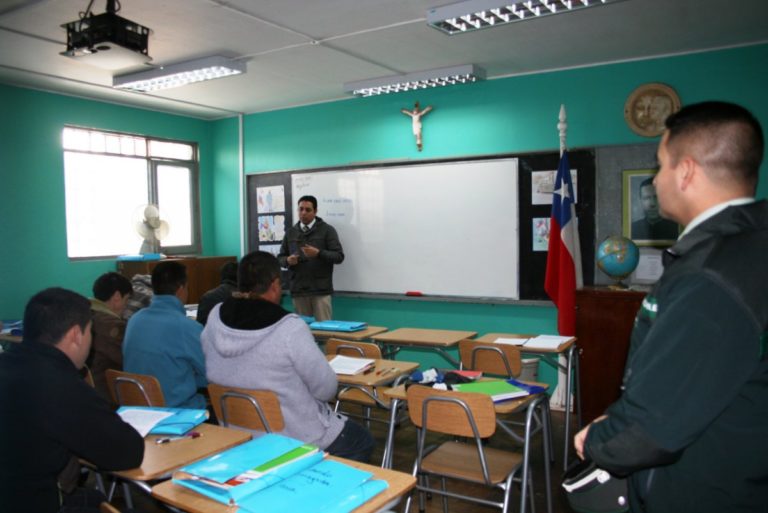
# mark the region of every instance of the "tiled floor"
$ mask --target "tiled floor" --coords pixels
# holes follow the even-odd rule
[[[563,513],[570,512],[560,488],[562,473],[563,432],[564,416],[563,412],[553,412],[553,438],[555,457],[555,462],[551,467],[553,513]],[[415,441],[416,431],[410,423],[406,421],[396,429],[394,468],[409,473],[411,472],[415,450]],[[543,461],[540,443],[537,439],[532,448],[532,457],[535,492],[535,511],[539,513],[547,512],[543,482]],[[136,489],[133,492],[135,511],[145,513],[158,513],[169,511]],[[454,499],[449,499],[449,511],[453,513],[466,513],[500,511],[497,509]],[[480,493],[494,500],[498,500],[499,492],[472,485],[457,482],[449,483],[448,487],[464,493]],[[380,464],[386,429],[385,425],[373,422],[371,430],[379,443],[374,453],[372,463]],[[500,431],[490,440],[490,446],[519,451],[520,447],[512,442]],[[426,513],[443,512],[440,498],[436,496],[426,503]],[[519,490],[515,490],[515,499],[509,511],[514,512],[519,511]],[[113,503],[125,513],[124,503],[121,497],[116,497]],[[417,502],[415,499],[409,511],[418,512]],[[401,504],[396,511],[403,510]]]

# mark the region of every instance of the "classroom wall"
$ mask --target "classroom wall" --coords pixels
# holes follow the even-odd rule
[[[744,103],[768,128],[768,99],[766,95],[768,44],[744,48],[508,78],[415,93],[342,101],[244,116],[245,173],[347,165],[388,160],[397,161],[553,150],[558,147],[556,123],[561,102],[568,110],[568,146],[574,148],[654,141],[633,134],[623,120],[625,98],[639,85],[656,80],[674,86],[684,104],[716,98]],[[203,245],[205,255],[240,254],[240,239],[238,118],[210,122],[0,84],[3,108],[0,114],[0,318],[18,318],[28,297],[46,286],[61,285],[89,295],[91,282],[98,274],[114,268],[114,261],[68,261],[66,256],[61,131],[68,124],[195,141],[200,144]],[[487,331],[554,332],[556,313],[553,307],[450,303],[410,300],[339,298],[335,299],[336,318],[359,319],[392,328],[403,326],[438,327]],[[434,107],[424,120],[424,152],[417,152],[409,119],[399,109],[412,108],[415,101]],[[485,258],[502,257],[479,247],[477,260],[458,272],[469,272]],[[768,164],[763,164],[758,197],[768,196]]]
[[[244,123],[245,173],[348,165],[379,161],[397,161],[553,150],[558,148],[557,122],[561,103],[567,107],[569,148],[641,143],[655,140],[635,135],[625,124],[623,110],[626,99],[637,86],[649,82],[663,82],[675,88],[684,104],[710,99],[731,100],[747,106],[768,128],[768,99],[766,95],[768,44],[714,52],[522,76],[432,90],[336,102],[245,116]],[[365,299],[338,297],[334,299],[334,316],[339,319],[362,320],[391,328],[404,326],[530,333],[555,333],[557,312],[550,306],[524,306],[448,303],[408,300]],[[415,101],[434,110],[423,118],[424,151],[417,152],[409,118],[401,113],[400,108],[412,108]],[[456,272],[470,272],[486,258],[504,258],[488,248],[477,248],[478,259]],[[762,165],[759,198],[768,194],[768,164]],[[428,358],[423,361],[440,365],[444,362]],[[545,379],[551,378],[547,370],[542,369]],[[435,211],[435,223],[441,214]]]
[[[0,111],[0,253],[0,319],[20,318],[27,299],[36,292],[49,286],[62,286],[90,296],[93,280],[102,273],[115,268],[115,260],[91,260],[69,261],[66,251],[64,182],[61,134],[65,124],[193,141],[199,143],[200,159],[201,206],[205,224],[213,218],[217,182],[213,178],[212,123],[192,118],[172,115],[4,85],[0,85],[0,95],[3,107]],[[215,254],[216,232],[209,229],[203,231],[203,247],[206,254]],[[236,189],[227,194],[237,194]]]

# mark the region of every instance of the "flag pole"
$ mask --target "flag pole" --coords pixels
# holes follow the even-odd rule
[[[561,104],[559,115],[559,121],[557,127],[559,132],[560,148],[560,156],[561,158],[566,148],[566,137],[567,131],[566,110],[564,104]]]

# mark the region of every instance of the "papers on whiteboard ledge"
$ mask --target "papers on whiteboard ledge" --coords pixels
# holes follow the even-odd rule
[[[375,362],[373,359],[349,357],[341,355],[336,355],[329,363],[336,374],[351,375],[357,374],[365,371],[373,366]]]
[[[532,338],[496,338],[495,343],[516,345],[531,349],[556,349],[563,343],[573,338],[568,336],[540,335]]]

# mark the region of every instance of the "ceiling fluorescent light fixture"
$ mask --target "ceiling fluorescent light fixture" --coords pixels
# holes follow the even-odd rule
[[[474,82],[485,78],[484,70],[474,65],[461,65],[411,73],[402,75],[395,75],[345,83],[344,90],[357,96],[367,97],[376,95],[409,91],[457,84]]]
[[[427,23],[434,28],[451,35],[535,18],[618,2],[624,0],[524,0],[520,1],[480,0],[468,0],[427,10]]]
[[[121,89],[127,89],[144,92],[154,91],[182,86],[192,83],[246,73],[245,63],[220,56],[212,56],[178,63],[138,72],[113,77],[113,87]]]

